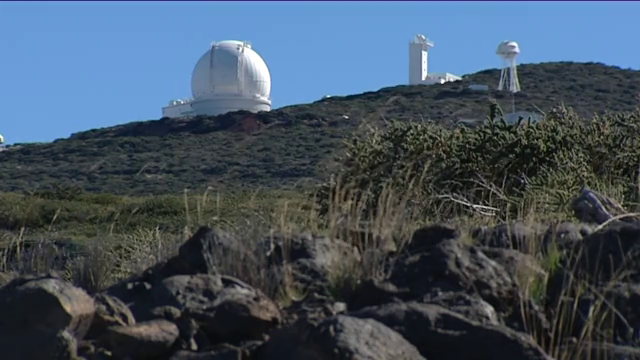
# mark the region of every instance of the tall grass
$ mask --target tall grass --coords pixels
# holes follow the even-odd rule
[[[112,224],[104,228],[112,229],[92,239],[76,239],[82,250],[79,254],[67,254],[46,244],[56,233],[46,233],[51,226],[31,237],[26,226],[15,232],[6,232],[1,236],[5,248],[0,265],[0,269],[6,274],[40,273],[53,271],[93,293],[101,290],[117,281],[138,273],[146,268],[175,254],[179,246],[201,225],[224,229],[249,254],[259,255],[241,258],[219,257],[221,272],[238,277],[272,296],[285,306],[306,296],[305,289],[294,283],[287,265],[277,276],[267,270],[266,259],[259,256],[263,240],[271,234],[293,235],[308,232],[342,239],[358,250],[360,257],[346,257],[334,267],[330,276],[335,297],[339,298],[348,294],[359,281],[368,278],[386,278],[389,267],[385,263],[386,253],[401,254],[403,246],[417,227],[432,222],[446,222],[462,228],[464,238],[470,238],[469,230],[481,226],[492,226],[501,222],[498,217],[479,212],[467,212],[468,206],[456,202],[450,205],[464,208],[456,218],[422,218],[420,206],[443,206],[439,198],[430,203],[413,204],[414,183],[408,182],[403,192],[395,187],[386,187],[376,195],[376,208],[367,207],[371,199],[349,186],[338,186],[329,203],[328,209],[322,213],[313,198],[283,197],[268,202],[257,192],[240,197],[217,193],[190,194],[186,192],[172,200],[157,200],[156,207],[182,199],[182,226],[171,231],[163,230],[154,221],[158,219],[152,215],[142,221],[150,225],[119,233],[112,230],[118,228]],[[537,341],[557,359],[573,359],[578,353],[590,351],[594,339],[611,341],[612,317],[614,310],[603,293],[585,281],[570,276],[553,311],[551,341],[545,337],[537,337]],[[535,257],[548,275],[540,281],[519,281],[524,295],[542,303],[547,279],[557,271],[573,274],[573,269],[563,269],[559,259],[560,255],[553,242],[543,249],[543,243],[529,242],[530,249],[524,251]],[[534,224],[547,219],[535,211],[537,203],[529,201],[520,205],[520,215],[514,218],[525,223]],[[579,299],[586,291],[595,296],[590,316],[582,319],[578,306]],[[570,335],[574,336],[573,346],[561,346]],[[539,336],[539,329],[533,328],[533,322],[528,330],[534,336]],[[521,278],[539,278],[539,274],[525,274]],[[576,322],[581,324],[577,338],[574,329]],[[492,203],[481,204],[490,209]],[[526,320],[531,314],[522,313]],[[149,215],[158,213],[147,209]]]

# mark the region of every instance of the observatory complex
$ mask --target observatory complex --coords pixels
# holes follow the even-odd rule
[[[434,43],[425,37],[424,35],[418,34],[414,38],[409,44],[409,84],[414,85],[425,84],[423,85],[442,84],[446,82],[461,80],[461,77],[448,73],[440,73],[428,74],[428,48],[433,47]]]
[[[269,70],[265,62],[251,46],[247,41],[227,40],[213,43],[208,51],[203,54],[197,62],[193,70],[191,81],[192,98],[186,99],[171,100],[168,105],[162,109],[162,117],[180,117],[198,115],[214,115],[223,114],[231,111],[244,110],[255,112],[271,110],[270,94],[271,90],[271,79]]]
[[[212,43],[210,49],[205,52],[196,63],[192,73],[191,84],[192,98],[172,100],[162,110],[162,117],[180,117],[200,115],[217,115],[239,110],[255,112],[271,110],[271,78],[269,70],[265,62],[247,41],[226,40]],[[419,33],[409,44],[409,85],[424,85],[441,84],[461,80],[461,77],[450,73],[428,73],[428,49],[434,46],[434,43]],[[521,91],[516,68],[516,59],[520,52],[519,44],[514,41],[502,41],[495,52],[502,58],[503,62],[498,91],[507,90],[512,93]],[[473,84],[468,87],[476,91],[488,91],[488,85]]]

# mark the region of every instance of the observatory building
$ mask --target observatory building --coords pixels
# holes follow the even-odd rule
[[[441,84],[452,81],[457,81],[462,79],[461,77],[448,73],[438,73],[428,74],[428,48],[433,47],[434,43],[425,37],[424,35],[418,34],[414,38],[409,44],[409,84],[412,85],[425,84],[423,85]]]
[[[229,40],[213,43],[210,49],[201,56],[193,69],[191,82],[192,98],[186,99],[171,100],[168,105],[162,109],[163,117],[178,117],[198,115],[217,115],[226,113],[231,111],[244,110],[255,112],[271,110],[270,94],[271,90],[271,79],[268,67],[263,59],[252,48],[248,42]]]

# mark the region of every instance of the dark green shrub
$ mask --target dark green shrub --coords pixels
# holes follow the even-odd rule
[[[607,114],[586,121],[564,106],[553,109],[540,123],[532,124],[524,119],[515,124],[507,124],[502,117],[502,112],[497,105],[492,105],[488,119],[497,118],[501,120],[486,122],[473,129],[462,126],[446,127],[433,123],[392,122],[385,130],[375,129],[366,137],[353,137],[348,144],[348,150],[342,161],[343,169],[338,175],[340,183],[352,186],[362,194],[369,194],[372,206],[384,187],[405,191],[409,180],[419,180],[419,186],[411,190],[415,206],[424,206],[425,215],[451,216],[458,213],[459,208],[450,207],[448,212],[442,205],[454,198],[470,204],[490,205],[501,209],[503,214],[511,214],[522,209],[523,204],[532,202],[556,210],[567,203],[567,194],[573,194],[583,185],[592,185],[597,182],[621,188],[626,201],[635,200],[635,183],[640,156],[637,138],[640,134],[640,112]],[[321,203],[326,204],[329,194],[335,195],[338,184],[325,184],[320,196]]]

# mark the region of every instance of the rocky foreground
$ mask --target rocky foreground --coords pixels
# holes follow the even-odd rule
[[[418,229],[400,252],[391,247],[378,247],[376,255],[388,264],[386,277],[360,281],[341,302],[330,296],[336,266],[348,259],[363,262],[367,253],[339,239],[309,236],[267,238],[259,251],[240,248],[225,233],[204,227],[183,244],[175,256],[105,290],[92,295],[55,275],[16,277],[0,289],[0,359],[74,359],[225,359],[265,360],[288,359],[453,360],[524,359],[640,359],[638,336],[640,328],[640,225],[634,222],[614,221],[598,228],[578,222],[547,225],[504,224],[496,227],[475,229],[468,240],[458,229],[437,224]],[[240,279],[221,274],[217,264],[225,258],[245,263],[258,256],[266,258],[266,269],[274,279],[282,279],[285,271],[289,269],[294,283],[306,285],[304,295],[283,306]],[[558,268],[551,273],[540,267],[540,253],[531,252],[533,245],[558,252]],[[537,282],[540,295],[536,301],[533,291]]]

